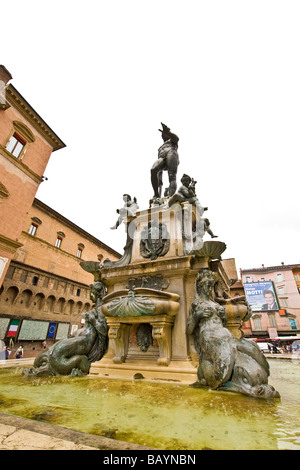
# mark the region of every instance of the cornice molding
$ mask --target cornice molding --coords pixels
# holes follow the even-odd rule
[[[6,251],[6,252],[14,254],[18,248],[19,248],[24,245],[23,244],[14,240],[11,239],[1,234],[0,235],[0,249]]]
[[[43,181],[42,177],[41,177],[33,171],[26,165],[21,161],[15,157],[9,152],[0,144],[0,154],[8,160],[23,172],[37,183],[39,184]]]
[[[6,88],[6,97],[7,101],[19,111],[33,126],[47,141],[50,144],[54,151],[66,147],[64,143],[54,132],[38,114],[29,104],[23,97],[14,87],[13,85],[9,84]]]
[[[275,266],[263,268],[244,269],[241,269],[241,273],[243,274],[267,273],[279,271],[291,270],[291,266],[289,265],[282,265],[278,266]]]

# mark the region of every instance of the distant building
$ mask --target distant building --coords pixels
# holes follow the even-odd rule
[[[252,337],[273,339],[281,337],[290,337],[299,335],[300,331],[300,265],[286,265],[283,263],[279,266],[263,267],[254,269],[245,269],[241,270],[242,282],[247,299],[252,308],[253,313],[250,321]]]
[[[44,172],[52,152],[56,151],[65,147],[63,142],[17,90],[8,82],[13,78],[4,66],[0,64],[0,223],[0,288],[10,263],[16,252],[22,245],[20,239],[21,233],[24,228],[25,218],[31,207],[39,186],[43,179]]]

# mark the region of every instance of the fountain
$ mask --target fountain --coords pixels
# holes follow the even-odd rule
[[[94,261],[81,262],[81,267],[95,276],[90,293],[95,302],[94,309],[85,314],[86,322],[83,328],[73,337],[58,342],[49,350],[37,357],[32,368],[24,372],[28,375],[67,375],[80,376],[89,373],[95,377],[130,378],[137,377],[189,383],[195,388],[236,392],[257,398],[279,398],[279,393],[267,382],[270,372],[268,362],[256,344],[243,338],[241,328],[243,321],[251,317],[251,311],[244,297],[230,298],[229,293],[230,284],[222,265],[221,256],[226,249],[226,243],[216,240],[208,219],[202,216],[208,208],[202,206],[196,194],[196,181],[184,173],[181,179],[181,185],[177,190],[178,148],[178,138],[166,125],[162,124],[162,137],[164,142],[158,152],[158,157],[151,170],[151,181],[155,195],[150,200],[148,209],[140,210],[136,199],[127,194],[123,196],[124,206],[117,210],[119,217],[112,230],[124,225],[126,234],[126,243],[122,258],[117,261],[104,260],[102,264]],[[162,198],[162,171],[168,171],[169,185]],[[202,241],[207,232],[211,236],[211,241]]]

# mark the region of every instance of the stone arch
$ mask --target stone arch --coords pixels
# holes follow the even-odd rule
[[[64,313],[64,309],[66,301],[65,298],[62,297],[58,299],[55,307],[55,311],[58,313]]]
[[[89,312],[87,311],[91,310],[91,304],[89,303],[85,303],[83,309],[82,313]]]
[[[36,294],[33,300],[33,306],[38,310],[42,310],[44,306],[45,302],[45,295],[43,293],[40,293]]]
[[[20,294],[18,298],[18,303],[22,305],[22,307],[28,308],[30,305],[32,301],[33,297],[33,292],[29,289],[24,289]]]
[[[74,313],[79,315],[80,314],[82,313],[83,305],[82,301],[78,301],[76,304],[75,311]]]
[[[54,295],[49,295],[45,302],[44,311],[47,312],[53,312],[56,299]]]
[[[10,286],[7,290],[3,292],[3,295],[4,301],[10,305],[12,305],[15,301],[19,293],[19,289],[15,286]]]
[[[75,304],[74,300],[70,299],[67,303],[65,311],[66,314],[72,315],[72,314],[74,311],[74,306]]]

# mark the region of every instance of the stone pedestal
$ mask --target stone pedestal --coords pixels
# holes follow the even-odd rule
[[[167,366],[169,365],[171,358],[171,347],[172,343],[171,334],[171,330],[175,319],[167,315],[160,316],[151,316],[146,318],[140,317],[128,317],[124,320],[116,319],[108,319],[107,321],[109,328],[109,338],[112,348],[115,352],[113,359],[113,364],[120,364],[125,362],[128,351],[130,328],[130,326],[136,323],[140,324],[147,323],[152,327],[152,333],[153,339],[157,340],[159,353],[159,356],[157,360],[157,364]]]
[[[127,222],[128,237],[127,250],[122,259],[117,262],[104,262],[102,268],[95,273],[95,280],[100,280],[105,284],[108,294],[104,297],[102,310],[105,315],[109,328],[109,346],[107,354],[98,362],[92,364],[91,373],[100,375],[133,377],[137,372],[148,378],[158,378],[168,380],[186,381],[190,383],[195,380],[197,367],[192,342],[186,331],[189,310],[195,296],[195,280],[200,269],[209,268],[215,272],[224,290],[229,289],[229,281],[220,261],[222,252],[226,249],[225,243],[218,241],[207,241],[203,243],[203,224],[195,207],[189,204],[176,204],[171,208],[161,206],[139,212]],[[147,324],[151,327],[153,343],[146,351],[141,351],[137,345],[135,335],[136,327],[141,324]],[[156,303],[154,312],[130,314],[130,304],[129,292],[133,292],[138,303],[145,297]],[[232,328],[233,335],[240,331],[241,321],[233,318],[228,328]],[[162,304],[167,298],[172,299],[173,305]]]

